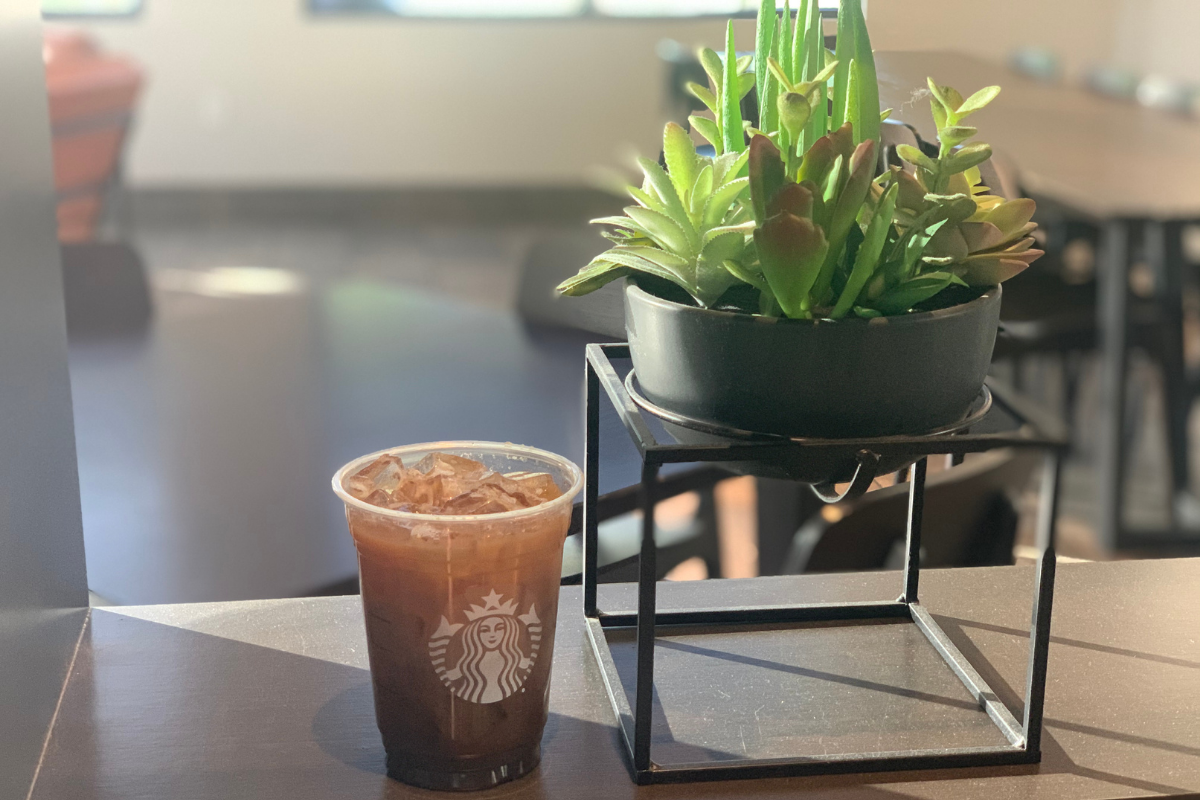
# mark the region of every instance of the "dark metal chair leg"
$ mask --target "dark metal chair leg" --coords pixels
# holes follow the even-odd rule
[[[1102,235],[1101,269],[1098,275],[1099,302],[1097,307],[1101,352],[1101,404],[1102,412],[1099,430],[1098,532],[1101,545],[1110,550],[1116,548],[1123,521],[1124,458],[1123,435],[1127,357],[1127,301],[1130,240],[1130,223],[1124,220],[1114,220],[1105,225]]]
[[[1146,255],[1155,273],[1156,296],[1160,312],[1160,322],[1158,331],[1168,445],[1174,492],[1179,493],[1190,489],[1188,454],[1188,420],[1192,399],[1191,390],[1187,383],[1183,349],[1183,316],[1182,291],[1184,260],[1182,241],[1184,225],[1177,223],[1148,223],[1145,231]]]

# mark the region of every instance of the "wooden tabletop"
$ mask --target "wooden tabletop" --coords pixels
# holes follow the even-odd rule
[[[999,83],[1004,90],[991,105],[969,119],[980,131],[979,138],[1013,160],[1019,168],[1023,185],[1034,195],[1050,198],[1092,217],[1176,220],[1200,220],[1200,121],[1093,94],[1075,86],[1034,81],[999,65],[961,54],[934,52],[889,52],[876,55],[882,106],[894,108],[894,117],[917,127],[924,139],[935,141],[936,134],[925,93],[915,99],[914,92],[927,93],[926,76],[931,76],[941,84],[953,86],[965,96],[985,86]]]
[[[402,786],[383,775],[383,753],[374,720],[360,607],[355,597],[93,610],[32,795],[33,800],[202,800],[206,798],[391,798],[436,796]],[[532,776],[478,797],[555,798],[689,797],[942,798],[957,800],[1045,800],[1195,796],[1200,786],[1200,560],[1067,564],[1060,567],[1050,657],[1043,763],[1038,766],[637,787],[630,780],[600,678],[586,645],[576,588],[563,589],[543,764]],[[881,746],[896,735],[955,744],[987,729],[964,723],[963,689],[945,667],[929,673],[928,645],[890,631],[890,651],[866,642],[851,650],[832,628],[790,630],[776,659],[741,663],[743,680],[713,680],[735,659],[726,636],[661,637],[657,738],[681,747],[739,719],[746,747],[755,747],[775,732],[775,747],[792,731],[795,748],[834,748],[850,724],[856,746],[872,738]],[[921,597],[956,644],[1012,709],[1017,709],[1025,670],[1032,573],[1027,567],[927,571]],[[875,573],[662,584],[661,608],[728,603],[889,599],[896,595],[897,573]],[[838,700],[834,715],[773,717],[770,708],[798,700]],[[602,586],[602,604],[614,610],[631,600],[627,585]],[[897,731],[897,714],[919,721],[920,730]]]

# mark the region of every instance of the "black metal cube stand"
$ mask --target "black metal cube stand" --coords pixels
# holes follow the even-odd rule
[[[661,443],[654,435],[643,412],[652,408],[620,374],[613,362],[630,358],[627,344],[590,345],[587,351],[583,606],[590,641],[638,784],[719,779],[1020,764],[1039,762],[1056,557],[1053,544],[1060,460],[1068,445],[1061,424],[994,385],[985,394],[988,400],[955,432],[855,440],[790,439],[741,433],[727,439],[712,437],[699,443]],[[807,756],[668,765],[653,762],[651,751],[655,635],[658,628],[879,620],[912,620],[1007,740],[1007,745]],[[656,606],[654,512],[660,467],[670,463],[768,464],[808,458],[850,457],[859,467],[848,493],[865,492],[877,465],[890,459],[911,462],[905,567],[899,599],[891,602],[858,602],[659,611]],[[961,456],[1003,447],[1030,447],[1048,450],[1038,531],[1039,560],[1037,564],[1023,720],[1015,718],[918,600],[920,542],[927,455],[937,454]],[[597,508],[601,387],[608,396],[642,457],[641,505],[643,519],[636,614],[603,612],[597,607]],[[605,630],[636,628],[636,683],[632,710],[613,659]],[[987,416],[1003,414],[1010,424],[989,430]],[[818,492],[832,501],[830,484]]]

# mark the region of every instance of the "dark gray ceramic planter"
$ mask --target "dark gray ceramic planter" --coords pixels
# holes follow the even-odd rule
[[[869,320],[855,318],[836,321],[774,319],[684,305],[654,296],[630,281],[625,286],[626,327],[638,383],[644,396],[662,408],[695,419],[744,430],[792,436],[838,438],[917,434],[952,425],[964,417],[979,394],[990,363],[997,333],[1001,294],[999,285],[970,302],[944,309]]]

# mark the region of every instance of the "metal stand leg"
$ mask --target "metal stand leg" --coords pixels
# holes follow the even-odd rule
[[[928,458],[922,457],[911,466],[909,472],[909,495],[908,522],[904,576],[904,592],[900,600],[906,603],[918,603],[921,538],[925,482]]]
[[[1061,467],[1059,455],[1048,456],[1043,477],[1041,505],[1038,522],[1037,541],[1042,550],[1038,563],[1032,614],[1030,650],[1025,695],[1024,727],[1027,752],[1036,755],[1040,754],[1044,702],[1046,683],[1056,559],[1054,544],[1054,531],[1057,512],[1059,475]]]
[[[635,770],[640,771],[650,770],[650,753],[652,716],[657,574],[656,569],[656,546],[654,538],[654,519],[658,466],[654,464],[644,464],[642,471],[642,537],[639,564],[637,631],[637,676],[635,692],[635,727],[633,759]]]
[[[1101,545],[1111,550],[1116,547],[1123,520],[1124,459],[1122,429],[1124,418],[1126,365],[1127,361],[1127,306],[1129,243],[1129,224],[1122,220],[1108,222],[1103,231],[1101,269],[1099,276],[1098,324],[1101,348],[1101,391],[1102,415],[1099,438],[1098,529]]]
[[[589,361],[586,368],[585,421],[585,482],[583,504],[583,609],[585,617],[598,618],[597,596],[598,574],[598,483],[599,461],[599,423],[600,389],[598,377]]]

